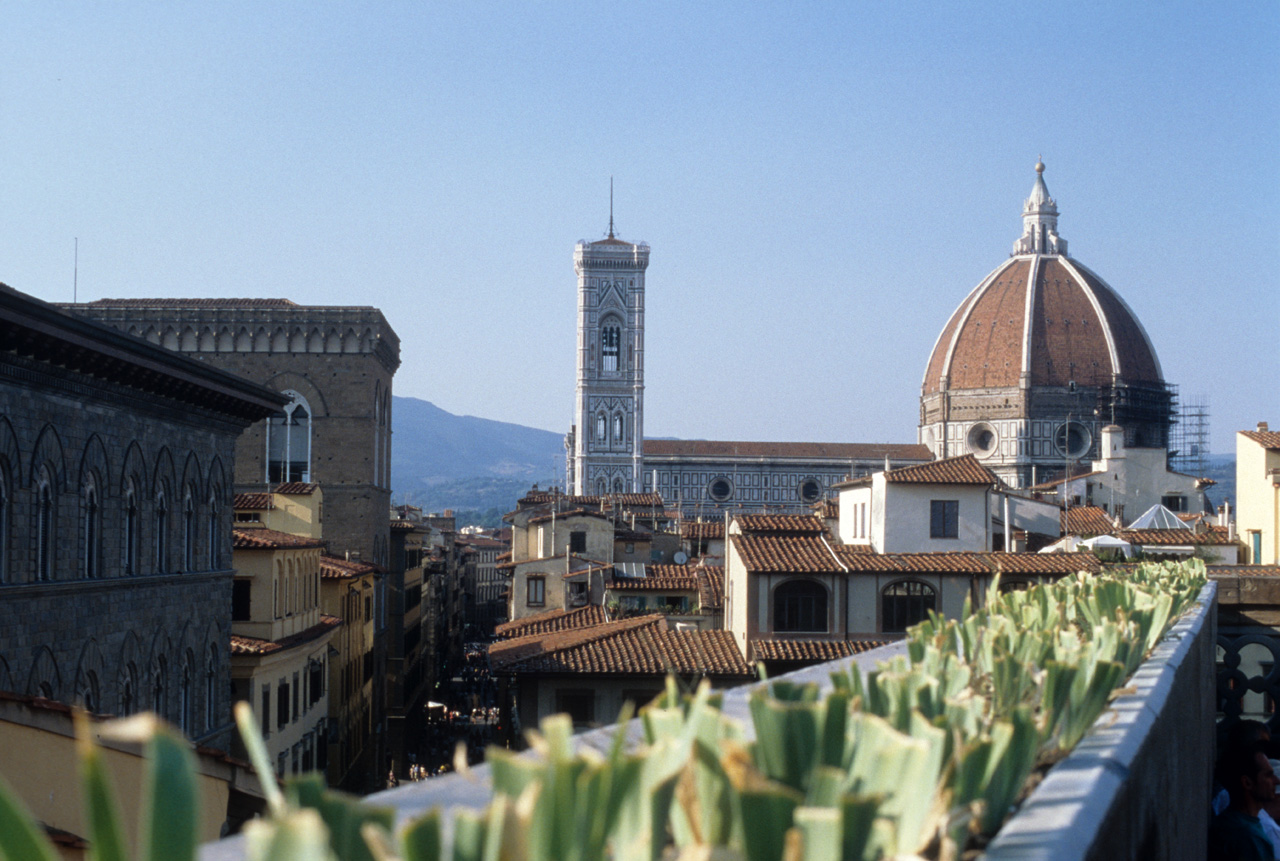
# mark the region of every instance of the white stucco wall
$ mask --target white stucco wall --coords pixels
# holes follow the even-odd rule
[[[976,485],[956,485],[884,483],[883,508],[873,500],[872,513],[874,544],[876,551],[887,553],[906,552],[984,551],[988,549],[988,487]],[[959,502],[958,538],[931,538],[930,533],[931,502],[935,500],[954,500]],[[883,482],[882,476],[875,476],[875,485]]]

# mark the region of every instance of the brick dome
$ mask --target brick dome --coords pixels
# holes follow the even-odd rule
[[[1015,243],[1012,257],[989,274],[963,301],[942,330],[927,365],[923,383],[923,393],[1019,386],[1055,386],[1162,385],[1162,373],[1155,351],[1137,318],[1117,293],[1096,274],[1066,254],[1066,241],[1057,235],[1057,204],[1049,195],[1043,179],[1043,164],[1037,164],[1037,180],[1024,207],[1024,235]]]

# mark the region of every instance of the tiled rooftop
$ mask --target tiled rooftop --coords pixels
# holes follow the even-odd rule
[[[1187,529],[1125,529],[1118,532],[1118,537],[1133,544],[1150,545],[1178,545],[1182,546],[1195,545],[1228,545],[1239,544],[1238,539],[1231,539],[1226,532],[1213,529],[1203,532],[1197,532]]]
[[[1083,537],[1088,537],[1109,534],[1115,530],[1115,525],[1112,519],[1105,510],[1097,506],[1075,506],[1060,514],[1060,526],[1063,533]]]
[[[682,538],[694,540],[703,540],[724,539],[724,520],[718,520],[705,522],[683,521],[680,525],[680,534]]]
[[[603,520],[609,520],[608,516],[598,512],[580,508],[570,509],[572,510],[544,514],[532,517],[528,522],[531,524],[547,522],[554,520],[565,520],[576,517],[590,517]]]
[[[818,537],[737,535],[732,539],[750,573],[864,573],[1059,574],[1101,570],[1101,564],[1092,553],[1056,554],[982,552],[910,553],[884,554],[870,553],[862,546],[825,543]]]
[[[833,661],[876,648],[887,644],[888,640],[829,640],[786,639],[782,640],[752,640],[750,645],[753,661]]]
[[[271,493],[238,493],[233,497],[233,509],[250,511],[255,510],[273,510],[275,506]]]
[[[892,483],[920,483],[994,485],[997,480],[995,475],[986,467],[980,464],[974,455],[967,454],[959,456],[895,469],[885,472],[885,481]]]
[[[277,549],[316,548],[324,546],[324,541],[264,528],[233,529],[233,549]]]
[[[351,560],[338,556],[322,554],[320,562],[320,574],[323,579],[344,579],[361,576],[383,570],[379,565],[357,560]]]
[[[231,654],[236,655],[265,655],[302,645],[312,641],[343,624],[343,620],[337,617],[321,614],[319,623],[303,631],[277,641],[231,634]]]
[[[746,679],[752,676],[751,668],[741,655],[732,634],[727,631],[678,632],[668,630],[663,615],[650,615],[600,624],[593,626],[501,641],[489,647],[490,665],[496,673],[578,673],[594,675],[661,675],[671,672],[683,675],[705,675]]]
[[[697,566],[699,585],[699,603],[704,612],[710,610],[722,610],[724,605],[724,570],[722,566],[704,565]]]
[[[643,445],[644,457],[749,457],[882,460],[886,457],[902,460],[929,460],[933,456],[926,446],[915,444],[814,443],[796,442],[771,442],[645,439]]]
[[[1280,432],[1267,430],[1265,431],[1253,430],[1255,431],[1241,431],[1240,434],[1268,450],[1280,450]],[[646,448],[648,444],[646,441]]]
[[[839,515],[839,501],[836,499],[823,499],[814,505],[813,508],[816,516],[825,519],[836,519]]]
[[[115,299],[105,298],[82,304],[101,307],[142,308],[173,308],[177,309],[196,308],[291,308],[301,307],[290,300],[281,298],[119,298]]]
[[[555,609],[497,625],[495,629],[495,635],[500,638],[509,638],[524,637],[558,631],[597,625],[609,621],[607,612],[603,607],[592,605],[571,610]]]
[[[645,577],[626,577],[614,575],[610,578],[609,588],[616,591],[693,591],[699,588],[698,579],[695,566],[655,564],[648,564],[644,566]]]
[[[276,487],[274,492],[286,495],[310,495],[315,493],[319,486],[318,484],[306,482],[289,482],[280,484]]]
[[[744,533],[759,534],[820,534],[825,532],[825,526],[820,518],[814,515],[756,514],[738,515],[735,520]]]

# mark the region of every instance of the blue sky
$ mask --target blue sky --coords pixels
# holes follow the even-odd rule
[[[0,22],[0,281],[50,301],[71,299],[74,239],[79,238],[79,297],[281,296],[303,303],[378,305],[403,340],[396,393],[430,400],[448,410],[564,431],[573,414],[575,240],[604,235],[612,174],[618,234],[652,244],[647,297],[646,432],[677,437],[914,442],[920,381],[933,340],[961,298],[1009,253],[1039,154],[1073,255],[1110,281],[1145,323],[1170,381],[1211,400],[1214,451],[1233,451],[1233,431],[1280,420],[1280,280],[1274,260],[1280,238],[1280,5],[1273,3],[920,4],[226,3],[7,4]]]

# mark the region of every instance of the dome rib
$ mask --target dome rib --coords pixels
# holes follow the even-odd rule
[[[1099,319],[1108,351],[1112,371],[1113,379],[1123,376],[1123,368],[1116,347],[1112,324],[1091,284],[1081,274],[1075,267],[1069,258],[1064,257],[1059,261],[1065,270],[1073,277],[1084,293]]]
[[[1028,281],[1024,292],[1025,296],[1019,384],[1030,380],[1031,370],[1031,351],[1035,320],[1035,308],[1036,288],[1041,267],[1041,255],[1033,255],[1028,268]]]
[[[1087,282],[1090,278],[1107,291],[1107,299],[1116,303],[1127,319],[1115,321],[1127,327],[1131,325],[1140,337],[1145,348],[1145,354],[1139,354],[1132,357],[1135,365],[1142,365],[1144,359],[1150,359],[1152,368],[1128,367],[1128,357],[1118,367],[1123,366],[1123,376],[1127,382],[1163,382],[1164,378],[1161,364],[1153,344],[1140,319],[1119,293],[1104,279],[1088,267],[1073,258],[1069,262],[1084,275]]]
[[[1017,261],[1011,257],[994,270],[973,289],[953,314],[935,342],[930,361],[927,366],[923,385],[926,392],[934,392],[942,390],[941,380],[950,378],[952,360],[960,335],[964,332],[969,318],[974,308],[1003,272]],[[941,368],[937,367],[936,358],[945,338],[947,342],[942,357]]]

